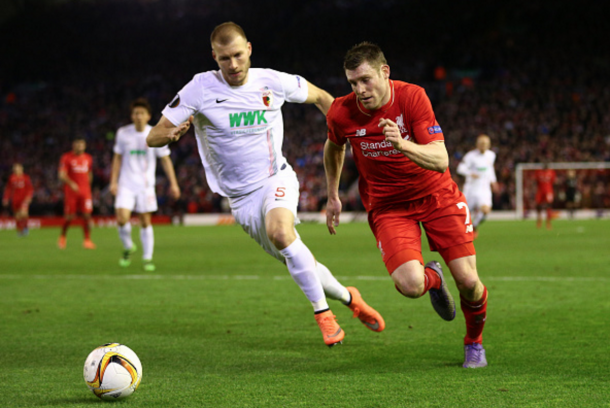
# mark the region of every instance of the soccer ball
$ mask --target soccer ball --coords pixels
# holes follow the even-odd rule
[[[107,343],[93,350],[86,359],[83,372],[84,379],[89,388],[95,395],[104,400],[115,400],[124,398],[130,395],[136,390],[140,383],[142,376],[142,366],[140,361],[136,354],[127,346],[116,343]]]

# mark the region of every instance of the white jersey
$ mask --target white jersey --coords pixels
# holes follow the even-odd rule
[[[285,102],[304,103],[308,94],[307,81],[302,77],[288,74],[269,69],[250,68],[247,83],[241,86],[230,86],[225,80],[220,71],[210,71],[198,74],[180,91],[174,100],[162,112],[165,117],[175,125],[187,120],[190,115],[194,115],[194,125],[200,156],[205,170],[207,182],[212,191],[227,197],[238,197],[260,188],[268,178],[275,174],[287,164],[282,152],[284,130],[281,108]]]
[[[476,149],[467,153],[463,158],[457,168],[457,173],[466,177],[465,183],[463,189],[464,193],[473,192],[491,192],[491,183],[497,182],[494,166],[496,155],[493,151],[487,150],[483,153]],[[473,177],[474,174],[478,177]]]
[[[147,146],[146,139],[152,127],[148,124],[141,133],[137,131],[134,124],[129,124],[118,129],[113,150],[115,154],[120,154],[122,157],[118,183],[119,187],[128,189],[135,192],[155,186],[156,178],[156,168],[157,158],[162,157],[169,156],[171,152],[167,146],[158,148],[152,148]]]

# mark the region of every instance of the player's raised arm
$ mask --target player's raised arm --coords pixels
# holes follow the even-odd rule
[[[329,93],[322,89],[312,84],[308,80],[308,95],[305,103],[315,104],[320,111],[326,115],[334,99]]]
[[[385,140],[391,142],[395,148],[419,166],[425,169],[444,173],[448,167],[449,161],[448,154],[444,142],[440,140],[421,145],[407,140],[402,137],[400,130],[397,124],[389,119],[381,119],[378,126],[383,128],[383,132],[385,136]]]
[[[339,217],[341,212],[342,206],[339,196],[339,185],[340,177],[343,166],[345,154],[345,145],[338,145],[327,139],[324,148],[324,164],[327,183],[327,204],[326,208],[327,226],[329,231],[332,235],[336,234],[335,227],[339,225]]]
[[[168,119],[164,116],[162,116],[159,122],[151,130],[146,140],[148,147],[160,147],[165,146],[170,143],[179,140],[181,136],[185,134],[190,127],[194,117],[192,115],[185,121],[176,126]]]

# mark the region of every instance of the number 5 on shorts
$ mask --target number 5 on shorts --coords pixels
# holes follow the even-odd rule
[[[276,197],[280,198],[285,197],[285,191],[286,187],[277,187],[276,191],[275,196]]]
[[[463,202],[460,202],[456,204],[459,209],[465,209],[466,215],[465,223],[466,227],[466,231],[464,232],[468,233],[473,231],[473,226],[470,221],[470,214],[469,209],[467,204]]]

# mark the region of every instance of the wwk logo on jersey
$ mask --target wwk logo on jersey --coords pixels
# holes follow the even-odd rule
[[[257,110],[259,111],[255,111],[232,113],[229,114],[230,124],[230,128],[245,126],[259,125],[263,124],[267,124],[267,120],[265,119],[265,115],[266,111],[262,110]]]

